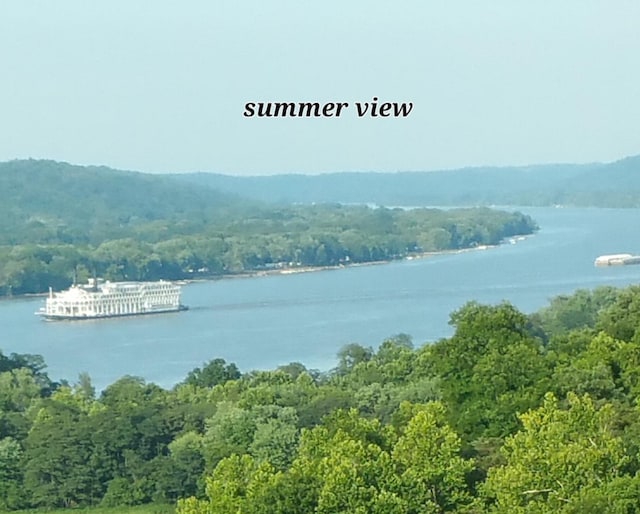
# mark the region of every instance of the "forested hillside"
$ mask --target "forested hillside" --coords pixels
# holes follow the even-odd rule
[[[112,280],[188,279],[296,267],[332,266],[395,259],[414,253],[457,249],[496,244],[506,237],[534,232],[536,225],[528,216],[482,209],[462,209],[447,211],[428,209],[405,210],[340,205],[274,206],[246,200],[160,176],[76,166],[48,161],[14,161],[0,166],[0,295],[33,293],[69,287],[76,273],[80,282],[94,274]]]
[[[240,214],[254,207],[254,203],[193,185],[179,183],[165,176],[115,170],[104,167],[86,167],[45,160],[17,160],[0,164],[0,244],[95,243],[149,231],[162,232],[168,223],[174,223],[173,233],[190,233],[201,229],[205,220]]]
[[[444,171],[383,173],[366,172],[350,173],[331,173],[313,176],[299,175],[287,175],[239,177],[208,173],[173,175],[176,179],[264,201],[291,202],[321,202],[372,203],[389,206],[498,205],[633,207],[640,207],[640,155],[605,164],[596,163],[583,165],[559,164],[518,167],[480,167]]]
[[[194,370],[176,387],[168,391],[136,377],[123,377],[96,396],[89,377],[82,374],[75,383],[52,384],[39,357],[23,355],[0,356],[0,509],[72,507],[88,505],[119,506],[178,501],[178,514],[276,513],[280,514],[379,513],[406,514],[441,513],[593,513],[624,514],[640,512],[640,411],[636,403],[640,388],[640,286],[617,290],[607,287],[554,299],[548,307],[528,317],[507,303],[488,305],[469,303],[450,315],[455,334],[431,345],[414,347],[410,337],[402,334],[383,341],[376,350],[351,343],[340,351],[335,369],[321,373],[294,362],[268,372],[240,371],[235,365],[215,358]]]

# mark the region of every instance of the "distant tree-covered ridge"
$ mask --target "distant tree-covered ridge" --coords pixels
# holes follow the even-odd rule
[[[417,171],[392,173],[364,172],[341,172],[309,176],[300,174],[242,177],[210,173],[197,173],[173,175],[178,180],[263,201],[290,202],[319,202],[370,203],[398,206],[490,205],[612,207],[640,207],[640,156],[633,156],[610,163],[577,164],[556,164],[525,166],[478,167],[438,171]]]
[[[234,196],[188,184],[181,184],[167,176],[115,170],[105,167],[77,166],[59,162],[42,160],[17,160],[0,164],[0,244],[70,244],[95,243],[126,237],[141,237],[141,232],[148,238],[158,240],[168,233],[187,234],[199,231],[207,220],[242,214],[257,204],[248,200],[242,201]]]
[[[497,244],[504,238],[533,232],[537,226],[527,215],[477,208],[448,210],[424,209],[404,210],[333,204],[268,206],[161,176],[76,166],[48,161],[17,161],[0,165],[0,295],[34,293],[67,287],[76,272],[80,281],[94,274],[113,280],[185,279],[301,266],[322,267],[396,259],[415,253],[458,249]]]
[[[241,372],[235,365],[217,357],[190,372],[184,381],[168,391],[137,377],[125,376],[97,395],[87,374],[81,374],[76,383],[52,383],[39,356],[0,353],[0,512],[24,508],[121,507],[153,503],[177,503],[177,514],[273,513],[278,514],[380,513],[573,514],[591,513],[624,514],[640,512],[640,410],[637,405],[640,383],[640,286],[621,289],[606,287],[559,297],[539,312],[527,316],[508,303],[486,305],[470,302],[451,314],[453,336],[417,348],[404,333],[384,340],[376,349],[353,343],[341,349],[333,370],[318,372],[295,362],[270,371]]]

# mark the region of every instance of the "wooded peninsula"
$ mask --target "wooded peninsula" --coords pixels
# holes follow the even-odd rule
[[[76,166],[50,161],[27,160],[0,164],[0,295],[30,294],[67,288],[76,277],[81,282],[94,275],[114,281],[179,280],[216,277],[272,270],[333,266],[393,260],[424,253],[463,249],[497,244],[505,238],[532,233],[538,227],[531,218],[520,213],[507,213],[486,208],[438,209],[394,209],[334,204],[304,205],[274,205],[245,199],[165,176],[118,171],[105,168]]]

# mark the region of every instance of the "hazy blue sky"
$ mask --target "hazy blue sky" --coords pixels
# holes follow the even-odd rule
[[[0,161],[31,157],[144,171],[214,171],[232,174],[358,170],[428,170],[483,165],[515,165],[535,163],[609,161],[640,152],[640,1],[576,1],[351,1],[258,0],[254,1],[4,0],[0,7]],[[345,101],[351,104],[340,118],[318,119],[243,118],[244,103],[251,101]],[[354,102],[371,100],[374,95],[382,101],[414,102],[413,112],[405,119],[357,118]]]

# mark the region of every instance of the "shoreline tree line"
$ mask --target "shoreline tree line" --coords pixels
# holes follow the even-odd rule
[[[52,286],[55,291],[68,287],[75,277],[81,282],[94,275],[114,281],[179,280],[214,277],[269,270],[304,267],[321,267],[395,260],[419,253],[462,249],[498,244],[505,238],[533,233],[538,228],[531,218],[520,213],[508,213],[484,208],[443,211],[432,209],[405,210],[332,205],[328,206],[294,207],[256,216],[219,222],[213,221],[199,232],[181,235],[179,227],[159,229],[155,223],[138,227],[125,237],[93,243],[36,242],[20,244],[0,245],[0,296],[42,293]]]

